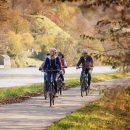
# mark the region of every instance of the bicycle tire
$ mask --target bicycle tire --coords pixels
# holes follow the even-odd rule
[[[89,92],[88,91],[88,87],[86,90],[86,95],[87,97]]]
[[[47,99],[47,91],[45,92],[44,90],[44,97],[46,101]]]
[[[60,95],[62,95],[62,87],[60,87]]]
[[[87,87],[86,92],[86,96],[88,96],[90,89],[90,87]]]
[[[50,95],[50,107],[52,107],[52,93],[48,94]]]
[[[54,106],[55,103],[55,95],[53,95],[53,97],[52,102]]]
[[[54,98],[53,90],[53,86],[54,85],[50,84],[50,89],[49,87],[50,91],[50,95],[49,93],[50,99],[50,107],[52,107],[54,100],[53,102]]]
[[[63,85],[62,81],[58,81],[57,83],[58,93],[60,95],[62,95]]]

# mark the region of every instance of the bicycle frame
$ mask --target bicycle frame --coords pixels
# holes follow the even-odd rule
[[[49,70],[45,72],[50,72],[50,77],[51,75],[50,79],[50,83],[48,83],[48,90],[50,91],[48,91],[50,99],[50,106],[51,108],[53,104],[54,106],[55,95],[56,91],[55,93],[55,86],[54,75],[53,77],[54,72],[57,72],[57,70]]]
[[[61,76],[61,74],[60,72],[57,78],[57,84],[58,92],[61,96],[62,94],[63,86],[63,82],[60,76]]]
[[[86,85],[88,81],[87,74],[86,75],[85,71],[83,71],[83,75],[81,81],[81,82],[85,81],[84,82],[86,81]]]
[[[87,91],[88,87],[88,78],[86,73],[84,72],[86,71],[83,71],[83,75],[81,81],[81,95],[83,98],[83,93],[86,92],[86,97],[88,94],[88,89]]]

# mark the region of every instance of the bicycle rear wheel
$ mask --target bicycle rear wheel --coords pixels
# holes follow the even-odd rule
[[[60,87],[60,95],[62,95],[62,87]]]
[[[55,103],[55,95],[53,95],[53,97],[52,102],[54,106]]]
[[[62,81],[60,80],[57,82],[58,94],[62,95],[63,85]]]
[[[50,106],[51,108],[54,103],[54,97],[53,90],[53,86],[54,85],[50,84],[49,89],[49,96],[50,100],[49,98],[50,102]]]
[[[47,98],[47,91],[44,90],[44,97],[46,101]]]
[[[90,89],[89,85],[86,89],[86,96],[88,96]]]
[[[50,107],[52,107],[53,101],[53,96],[51,92],[50,94]]]

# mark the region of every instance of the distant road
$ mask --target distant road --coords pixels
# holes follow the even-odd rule
[[[20,68],[4,69],[0,69],[0,88],[6,87],[19,86],[28,85],[34,83],[42,83],[43,81],[43,73],[38,70],[38,68],[31,67],[29,68]],[[78,78],[80,74],[81,69],[77,70],[76,69],[75,67],[68,67],[66,70],[66,74],[65,78],[67,79],[71,79]],[[112,70],[111,66],[96,66],[98,67],[94,67],[93,73],[111,73],[117,71],[113,69]]]

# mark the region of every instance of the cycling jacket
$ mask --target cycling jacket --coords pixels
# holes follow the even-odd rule
[[[82,64],[82,68],[84,69],[89,68],[89,63],[92,63],[93,65],[93,60],[91,56],[89,56],[86,58],[85,59],[82,55],[82,57],[80,57],[79,62],[78,60],[77,66],[81,66],[79,65]]]
[[[59,58],[60,57],[56,57],[53,59],[52,60],[50,56],[48,56],[45,61],[45,62],[43,66],[43,70],[61,70],[61,64]]]

